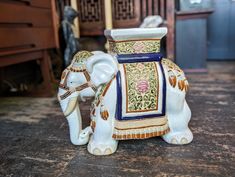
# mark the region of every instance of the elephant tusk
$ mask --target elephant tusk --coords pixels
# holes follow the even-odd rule
[[[68,105],[65,111],[64,110],[64,114],[66,117],[70,115],[74,110],[76,106],[77,102],[77,97],[73,97],[75,98],[70,98]]]

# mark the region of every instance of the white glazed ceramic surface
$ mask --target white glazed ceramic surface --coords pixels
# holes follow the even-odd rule
[[[83,51],[76,54],[71,64],[63,73],[58,93],[58,97],[63,112],[69,124],[70,138],[71,142],[75,145],[79,145],[88,144],[88,150],[91,154],[98,155],[108,155],[113,153],[116,151],[118,143],[118,138],[114,138],[114,126],[118,123],[115,119],[117,100],[117,81],[115,78],[117,72],[123,68],[123,64],[118,64],[116,57],[102,52],[94,52],[92,53]],[[188,88],[188,83],[182,70],[172,62],[164,58],[161,62],[164,70],[166,82],[166,113],[163,121],[167,120],[167,128],[169,125],[169,131],[165,131],[165,134],[162,134],[162,138],[168,143],[173,144],[187,144],[191,142],[193,138],[192,133],[188,127],[188,124],[191,118],[191,112],[185,99],[186,92]],[[148,38],[149,39],[161,39],[167,32],[167,28],[137,29],[108,30],[104,32],[108,39],[117,40],[139,40]],[[92,106],[90,118],[91,118],[91,125],[88,127],[82,130],[82,121],[79,106],[79,101],[86,101],[86,97],[95,97],[95,100]],[[122,98],[125,99],[126,95],[125,91],[122,91]],[[159,82],[162,80],[163,75],[159,73]],[[162,88],[162,83],[159,84],[159,88]],[[144,136],[151,132],[145,132]],[[160,96],[158,99],[163,96],[160,92]],[[137,136],[131,138],[138,139]],[[144,131],[150,131],[149,129]],[[137,113],[136,115],[141,115]],[[148,124],[149,122],[144,123]]]
[[[115,41],[129,40],[133,40],[150,39],[160,39],[166,35],[167,33],[167,28],[163,27],[159,28],[137,28],[123,29],[119,29],[105,30],[105,32],[104,33],[107,38],[107,39],[111,39]]]

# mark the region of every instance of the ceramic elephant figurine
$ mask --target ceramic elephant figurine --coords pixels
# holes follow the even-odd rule
[[[192,141],[193,135],[188,126],[191,116],[191,112],[185,99],[185,96],[188,89],[188,83],[182,70],[170,60],[162,58],[159,52],[160,48],[160,40],[167,32],[167,28],[161,28],[141,29],[132,29],[106,30],[105,34],[109,42],[109,54],[101,52],[92,52],[82,51],[77,53],[74,57],[71,64],[66,68],[62,75],[58,93],[58,97],[63,112],[68,121],[70,133],[71,142],[76,145],[88,144],[88,150],[91,154],[98,155],[108,155],[116,152],[118,140],[135,139],[142,139],[160,136],[168,143],[173,144],[187,144]],[[89,97],[95,97],[91,107],[90,117],[91,121],[90,126],[82,130],[82,123],[79,105],[79,100],[85,101]]]

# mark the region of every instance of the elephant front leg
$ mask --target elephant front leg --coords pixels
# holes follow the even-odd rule
[[[118,141],[114,140],[112,137],[112,123],[113,119],[109,117],[108,118],[107,120],[104,119],[99,115],[96,119],[95,123],[94,132],[90,139],[88,146],[88,150],[91,154],[96,155],[109,155],[115,152],[117,148]]]

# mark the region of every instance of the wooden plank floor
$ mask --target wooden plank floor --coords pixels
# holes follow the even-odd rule
[[[121,141],[117,151],[114,155],[101,157],[97,157],[89,154],[86,149],[86,146],[73,146],[69,141],[67,123],[62,114],[55,98],[1,98],[0,105],[0,176],[51,176],[108,177],[124,176],[127,177],[137,176],[141,177],[166,176],[219,176],[223,177],[228,176],[235,176],[235,62],[223,62],[216,63],[209,62],[209,74],[192,74],[188,75],[191,86],[187,99],[192,111],[192,118],[190,126],[194,134],[194,140],[191,144],[183,146],[178,146],[166,144],[161,138],[153,138],[145,140],[133,141]],[[83,112],[83,117],[87,117],[89,110],[88,104],[83,104],[82,108]]]

